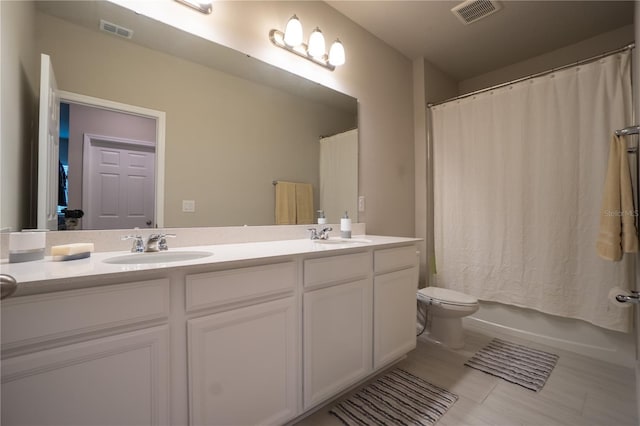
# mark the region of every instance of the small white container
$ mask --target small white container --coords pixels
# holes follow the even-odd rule
[[[10,233],[9,248],[9,263],[15,263],[39,260],[43,259],[45,250],[46,240],[46,232],[35,231],[37,232],[22,231]]]
[[[325,224],[327,223],[327,219],[326,218],[323,210],[318,210],[317,213],[318,213],[317,224]]]
[[[346,210],[345,213],[340,222],[340,232],[341,238],[351,238],[351,220],[348,216],[348,212]]]

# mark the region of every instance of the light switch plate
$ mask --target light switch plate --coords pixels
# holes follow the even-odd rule
[[[195,212],[195,200],[183,200],[182,203],[182,211],[191,213]]]
[[[363,212],[365,211],[365,197],[363,196],[359,196],[358,199],[358,211],[362,213]]]

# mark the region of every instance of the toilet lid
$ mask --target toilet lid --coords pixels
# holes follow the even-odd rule
[[[463,293],[448,289],[436,287],[427,287],[419,290],[420,293],[427,298],[444,303],[460,305],[470,305],[477,304],[478,302],[477,298]]]

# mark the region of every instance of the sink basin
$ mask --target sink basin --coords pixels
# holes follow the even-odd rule
[[[371,240],[354,238],[330,238],[326,240],[314,240],[313,239],[314,243],[323,244],[364,244],[373,242]]]
[[[141,264],[167,263],[193,260],[202,258],[212,256],[213,252],[203,251],[165,251],[163,252],[139,253],[135,253],[107,258],[103,262],[111,264],[120,264],[124,265]]]

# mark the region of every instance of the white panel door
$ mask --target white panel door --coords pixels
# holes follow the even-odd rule
[[[83,208],[85,215],[82,221],[84,229],[124,229],[137,227],[141,228],[154,226],[155,192],[155,146],[139,142],[102,138],[85,137],[85,149],[83,165]]]
[[[190,421],[191,425],[254,425],[281,424],[294,417],[298,412],[297,408],[299,356],[297,333],[296,301],[292,296],[288,298],[212,315],[188,321],[189,393]]]
[[[405,354],[416,347],[416,295],[418,284],[418,267],[411,268],[374,277],[374,368],[376,369],[383,366]]]
[[[304,410],[311,407],[353,384],[368,374],[372,369],[372,279],[360,280],[304,293],[303,346],[304,384]]]
[[[49,55],[41,54],[41,67],[39,119],[38,156],[38,188],[37,211],[37,229],[58,230],[57,222],[59,155],[59,100],[57,84]]]
[[[2,360],[2,425],[139,425],[167,425],[169,404],[168,355],[169,332],[167,326],[160,326],[43,351]]]

